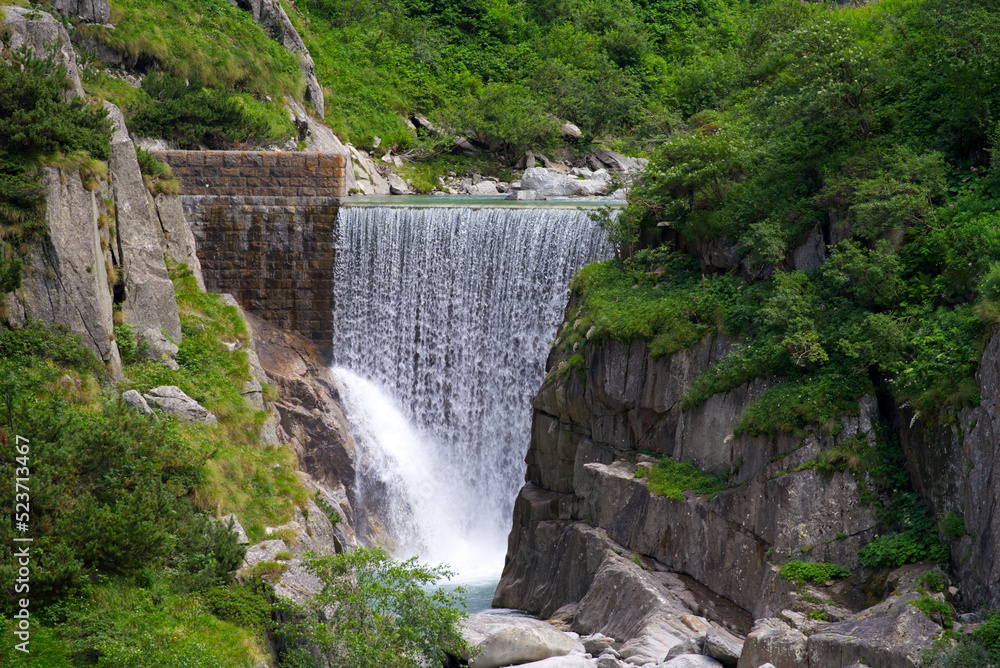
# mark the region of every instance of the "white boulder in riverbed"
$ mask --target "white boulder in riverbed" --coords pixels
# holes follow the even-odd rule
[[[560,173],[540,166],[526,169],[521,179],[521,189],[526,190],[531,190],[546,196],[587,196],[602,195],[607,192],[607,182],[597,179],[586,179]]]
[[[470,668],[495,668],[522,664],[534,666],[536,662],[573,654],[583,658],[584,648],[576,635],[560,631],[548,623],[532,618],[490,614],[471,614],[462,623],[463,636],[473,650],[473,658],[470,662]],[[571,668],[596,665],[578,663],[551,664],[551,668]],[[540,668],[550,668],[548,662]]]

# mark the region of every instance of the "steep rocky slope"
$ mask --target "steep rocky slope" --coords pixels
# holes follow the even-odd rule
[[[806,653],[806,636],[784,623],[780,643],[773,628],[754,631],[751,655],[739,665],[840,666],[865,658],[869,665],[908,665],[943,630],[905,601],[917,598],[915,593],[862,613],[872,602],[892,592],[873,587],[872,582],[899,579],[894,575],[861,573],[829,591],[806,590],[779,576],[777,565],[791,559],[833,563],[858,572],[858,549],[877,534],[875,509],[865,502],[859,479],[848,470],[820,472],[815,465],[817,454],[850,441],[874,448],[876,421],[895,421],[915,486],[940,516],[951,510],[963,513],[969,533],[952,544],[952,564],[960,582],[951,602],[992,602],[1000,589],[993,560],[996,493],[994,486],[1000,336],[993,336],[977,376],[983,403],[957,414],[945,424],[926,429],[909,409],[867,396],[860,400],[858,417],[844,416],[839,432],[812,426],[801,433],[766,437],[732,436],[741,412],[767,385],[760,380],[714,396],[696,409],[682,410],[679,402],[692,381],[736,343],[723,335],[710,335],[697,346],[654,360],[643,342],[624,343],[614,340],[584,347],[582,370],[558,370],[570,353],[555,349],[549,359],[550,376],[535,398],[526,482],[517,500],[505,569],[493,605],[526,609],[545,618],[555,616],[582,633],[600,630],[626,643],[623,654],[637,664],[649,659],[648,646],[670,649],[693,634],[678,620],[693,612],[745,635],[749,618],[789,617],[810,634],[822,631],[826,649],[808,661],[821,637],[813,635]],[[731,603],[728,609],[696,595],[693,608],[668,605],[658,610],[668,622],[654,632],[629,623],[633,605],[606,605],[610,590],[630,591],[636,581],[663,594],[664,586],[655,582],[665,572],[680,573]],[[642,471],[664,455],[728,477],[728,488],[712,497],[687,492],[683,500],[651,494]],[[647,569],[618,569],[607,586],[609,554],[631,555]],[[801,624],[806,612],[839,625]],[[841,651],[851,637],[868,639],[852,652]]]

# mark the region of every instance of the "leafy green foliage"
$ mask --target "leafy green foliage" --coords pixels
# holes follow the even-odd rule
[[[123,365],[130,365],[139,363],[146,359],[148,351],[148,342],[137,338],[133,326],[126,323],[114,327],[116,341],[121,359]]]
[[[686,499],[684,492],[688,491],[701,495],[716,495],[727,488],[727,476],[713,476],[699,469],[691,463],[677,461],[666,458],[655,463],[644,477],[648,488],[653,494],[679,500]]]
[[[944,591],[946,585],[946,581],[939,571],[930,571],[919,577],[917,580],[920,584],[932,593],[939,593]]]
[[[71,333],[68,327],[54,323],[45,323],[38,321],[30,321],[24,327],[12,329],[0,328],[0,358],[15,359],[34,358],[45,359],[81,372],[102,373],[105,368],[88,347],[84,346],[79,336]]]
[[[522,85],[491,82],[476,92],[456,102],[455,107],[448,118],[448,124],[459,131],[468,133],[495,153],[503,154],[510,158],[520,155],[526,148],[552,146],[555,142],[558,122],[544,114],[542,106],[533,99],[528,89]]]
[[[942,535],[949,539],[954,540],[965,536],[967,532],[962,515],[956,511],[952,510],[942,519],[940,528]]]
[[[866,544],[859,552],[859,560],[866,568],[893,568],[906,564],[924,560],[947,561],[949,553],[948,548],[941,544],[934,521],[921,500],[913,493],[901,493],[894,494],[889,503],[877,510],[878,519],[882,525],[895,530],[895,532],[880,536]]]
[[[845,578],[851,573],[840,565],[829,563],[815,563],[792,560],[780,565],[779,572],[782,577],[798,584],[811,583],[818,584],[831,580]]]
[[[306,567],[323,581],[323,590],[311,601],[314,607],[330,606],[331,614],[329,625],[314,623],[305,618],[280,625],[278,629],[288,640],[295,639],[282,658],[282,665],[297,666],[312,665],[307,643],[314,643],[329,656],[333,666],[371,667],[388,665],[410,668],[442,661],[447,653],[458,656],[465,645],[457,625],[463,614],[455,607],[458,602],[455,594],[441,589],[429,590],[437,581],[450,575],[446,568],[419,565],[415,558],[405,561],[392,560],[381,548],[358,547],[346,553],[308,557]]]
[[[221,582],[242,558],[242,549],[225,543],[229,534],[220,535],[204,517],[195,513],[186,497],[200,481],[199,454],[179,437],[173,424],[141,416],[115,401],[99,401],[72,393],[54,392],[33,396],[31,388],[62,387],[55,382],[58,372],[46,363],[28,359],[26,366],[14,372],[23,377],[22,392],[13,403],[12,419],[15,433],[31,435],[31,452],[46,454],[31,460],[31,523],[34,541],[32,584],[33,600],[41,604],[67,595],[98,574],[120,574],[133,577],[145,568],[173,566],[181,573]],[[0,578],[13,589],[14,565],[0,565]],[[11,477],[19,464],[12,457],[0,464]],[[4,533],[9,541],[14,528],[8,524]],[[12,504],[13,488],[4,494]],[[3,598],[0,604],[10,606],[10,598]]]

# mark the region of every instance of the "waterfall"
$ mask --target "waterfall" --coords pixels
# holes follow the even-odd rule
[[[359,534],[364,541],[386,543],[399,556],[417,555],[467,568],[487,557],[502,564],[513,504],[524,475],[524,458],[530,436],[531,398],[543,379],[546,355],[565,308],[569,278],[581,265],[611,255],[603,233],[584,211],[570,208],[351,205],[340,209],[334,290],[334,357],[347,415],[359,455],[355,492]]]

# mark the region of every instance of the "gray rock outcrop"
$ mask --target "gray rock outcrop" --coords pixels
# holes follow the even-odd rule
[[[232,532],[236,534],[238,544],[249,544],[249,539],[242,525],[235,514],[231,513],[218,518],[218,522],[224,526],[229,527]]]
[[[996,484],[1000,471],[996,445],[1000,438],[1000,328],[994,328],[975,375],[981,400],[978,405],[935,417],[922,415],[906,405],[898,407],[894,422],[907,460],[907,468],[917,492],[926,500],[937,517],[953,516],[961,520],[962,531],[949,536],[952,568],[958,576],[961,599],[968,605],[1000,606],[1000,561],[995,556],[1000,553],[1000,489]]]
[[[776,668],[827,668],[859,664],[884,668],[916,668],[921,665],[920,654],[934,646],[934,641],[940,638],[942,629],[910,603],[920,598],[917,593],[910,591],[892,597],[844,621],[820,626],[809,637],[778,619],[761,619],[747,637],[737,668],[755,668],[769,662]]]
[[[107,23],[110,18],[110,8],[108,0],[52,0],[53,9],[58,13],[67,18],[79,18],[82,22],[93,23]]]
[[[9,5],[0,8],[0,14],[3,18],[2,24],[8,26],[10,35],[6,42],[11,49],[29,48],[40,56],[53,55],[55,63],[65,66],[69,84],[67,96],[84,96],[84,91],[80,80],[76,57],[68,33],[61,23],[47,13],[33,9]]]
[[[347,145],[351,159],[351,164],[353,168],[353,176],[355,183],[356,194],[371,195],[388,195],[392,193],[389,183],[379,170],[379,168],[369,155],[351,145]]]
[[[142,396],[149,404],[165,412],[189,421],[200,421],[212,425],[217,424],[217,417],[176,386],[159,386],[150,390]]]
[[[138,332],[163,332],[176,344],[181,342],[182,337],[174,287],[168,275],[161,240],[160,221],[152,198],[141,176],[134,146],[128,135],[121,112],[116,106],[104,102],[115,128],[111,144],[111,157],[110,164],[116,213],[119,250],[124,277],[125,298],[122,307],[125,322],[134,326]]]
[[[156,210],[160,224],[166,255],[172,262],[184,264],[192,271],[199,290],[206,291],[200,262],[197,255],[195,240],[189,224],[184,215],[184,210],[178,196],[159,194],[154,201]]]
[[[347,491],[354,481],[356,461],[354,444],[339,402],[339,396],[327,364],[322,361],[314,346],[301,336],[282,330],[251,314],[246,314],[259,363],[272,384],[277,387],[279,396],[273,405],[277,412],[279,441],[293,446],[301,469],[310,475],[310,479],[327,503],[339,513],[344,520],[335,527],[338,540],[344,546],[357,544],[353,533],[354,517]]]
[[[107,364],[110,373],[115,380],[121,378],[121,359],[114,339],[113,308],[107,268],[110,264],[102,247],[99,212],[103,205],[96,193],[85,189],[78,171],[45,168],[41,178],[47,194],[46,231],[44,242],[34,244],[26,261],[21,290],[10,298],[8,308],[13,322],[22,324],[27,319],[64,324],[81,337],[85,345]]]

